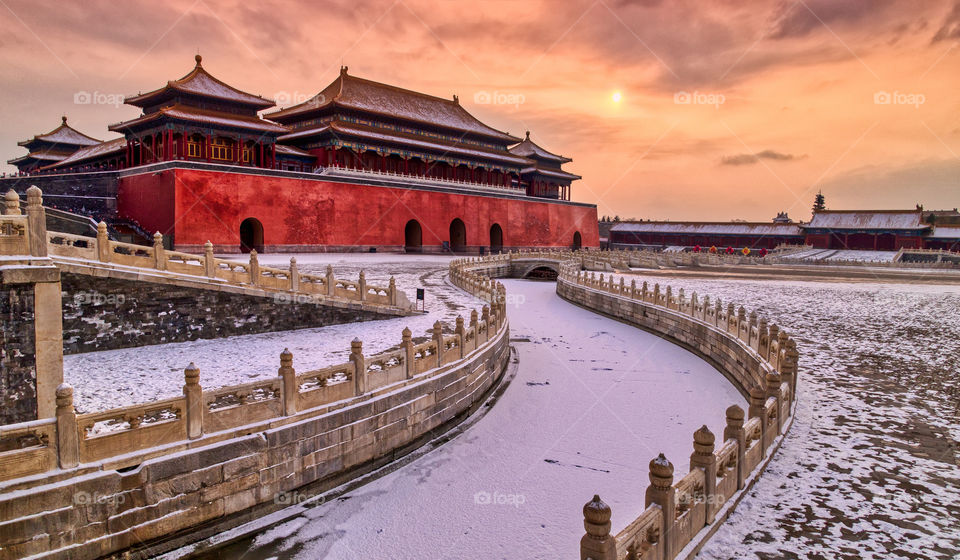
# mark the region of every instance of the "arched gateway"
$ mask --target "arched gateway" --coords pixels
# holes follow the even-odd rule
[[[406,252],[411,253],[417,253],[422,251],[422,230],[421,226],[417,220],[409,220],[405,227],[405,240],[404,247]]]
[[[450,224],[449,232],[450,248],[452,252],[464,252],[466,249],[466,234],[464,221],[456,217]]]
[[[494,254],[502,252],[503,248],[503,232],[501,226],[495,223],[491,226],[490,233],[490,252]]]
[[[260,221],[255,218],[247,218],[240,223],[240,250],[244,253],[248,253],[252,250],[256,250],[259,254],[263,252],[263,227]]]

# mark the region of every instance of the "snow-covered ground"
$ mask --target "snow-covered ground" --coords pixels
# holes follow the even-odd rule
[[[960,548],[960,464],[957,448],[960,437],[960,347],[960,286],[923,285],[647,278],[651,286],[654,281],[741,304],[783,327],[796,337],[801,354],[798,410],[791,433],[751,493],[700,554],[706,558],[954,558]]]
[[[77,412],[91,412],[181,395],[184,381],[183,370],[192,361],[199,367],[201,384],[206,390],[278,375],[279,354],[288,347],[294,356],[294,367],[300,372],[346,361],[350,351],[350,341],[358,336],[364,343],[364,353],[371,354],[399,347],[402,329],[409,325],[416,343],[425,340],[435,321],[439,320],[451,329],[458,314],[469,320],[470,310],[482,308],[482,302],[445,281],[450,257],[373,254],[298,254],[297,258],[299,271],[307,273],[325,273],[327,264],[332,264],[337,277],[356,280],[361,269],[365,270],[368,283],[387,286],[391,274],[396,277],[397,285],[413,301],[417,287],[425,288],[426,315],[298,330],[185,342],[71,355],[64,357],[65,381],[74,386]],[[259,259],[265,266],[288,267],[290,255],[266,255]]]
[[[507,291],[524,302],[510,308],[511,336],[519,353],[519,372],[504,394],[485,416],[459,436],[388,475],[230,548],[226,556],[253,559],[386,558],[409,559],[547,559],[576,557],[583,532],[582,506],[597,492],[613,507],[613,525],[621,528],[643,511],[648,462],[661,451],[675,463],[677,479],[687,473],[693,432],[705,422],[714,433],[723,433],[726,406],[747,403],[722,375],[699,358],[661,338],[566,303],[555,295],[555,283],[507,280]]]
[[[884,262],[892,262],[898,251],[841,250],[819,249],[811,249],[785,255],[786,258],[804,260],[812,262],[875,262],[879,263]]]

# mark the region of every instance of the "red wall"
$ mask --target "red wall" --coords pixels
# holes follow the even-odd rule
[[[166,170],[155,173],[148,173],[121,178],[118,185],[117,208],[119,217],[134,220],[151,233],[159,231],[166,236],[173,233],[173,227],[176,221],[174,187],[174,170]]]
[[[437,248],[448,239],[451,220],[459,218],[466,224],[466,245],[473,249],[490,244],[489,230],[492,224],[499,223],[503,231],[503,247],[570,247],[575,233],[580,231],[583,247],[598,247],[597,208],[542,201],[530,201],[339,183],[315,180],[188,169],[165,170],[161,175],[145,174],[121,178],[119,212],[134,219],[149,229],[164,232],[173,229],[176,247],[194,250],[209,240],[221,251],[238,250],[240,222],[249,217],[257,218],[263,226],[266,251],[281,249],[285,246],[300,245],[300,250],[347,249],[362,250],[369,246],[398,248],[403,246],[405,225],[411,219],[417,219],[422,227],[424,248]],[[164,209],[171,193],[175,193],[175,211],[171,213]]]

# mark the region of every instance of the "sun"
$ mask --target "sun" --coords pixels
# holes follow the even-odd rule
[[[621,92],[617,91],[612,94],[612,100],[614,103],[618,103],[622,101],[622,96]]]

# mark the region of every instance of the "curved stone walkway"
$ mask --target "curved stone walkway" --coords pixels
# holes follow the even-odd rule
[[[746,406],[742,397],[720,373],[694,355],[658,337],[566,303],[555,296],[555,284],[509,280],[504,283],[516,306],[509,308],[513,341],[521,359],[517,375],[499,401],[484,417],[453,440],[372,482],[208,558],[281,559],[353,558],[550,559],[577,556],[582,532],[582,506],[597,491],[613,507],[613,527],[623,527],[642,511],[648,461],[662,451],[675,462],[678,477],[687,472],[693,432],[705,422],[716,433],[722,433],[726,408],[734,403]]]

